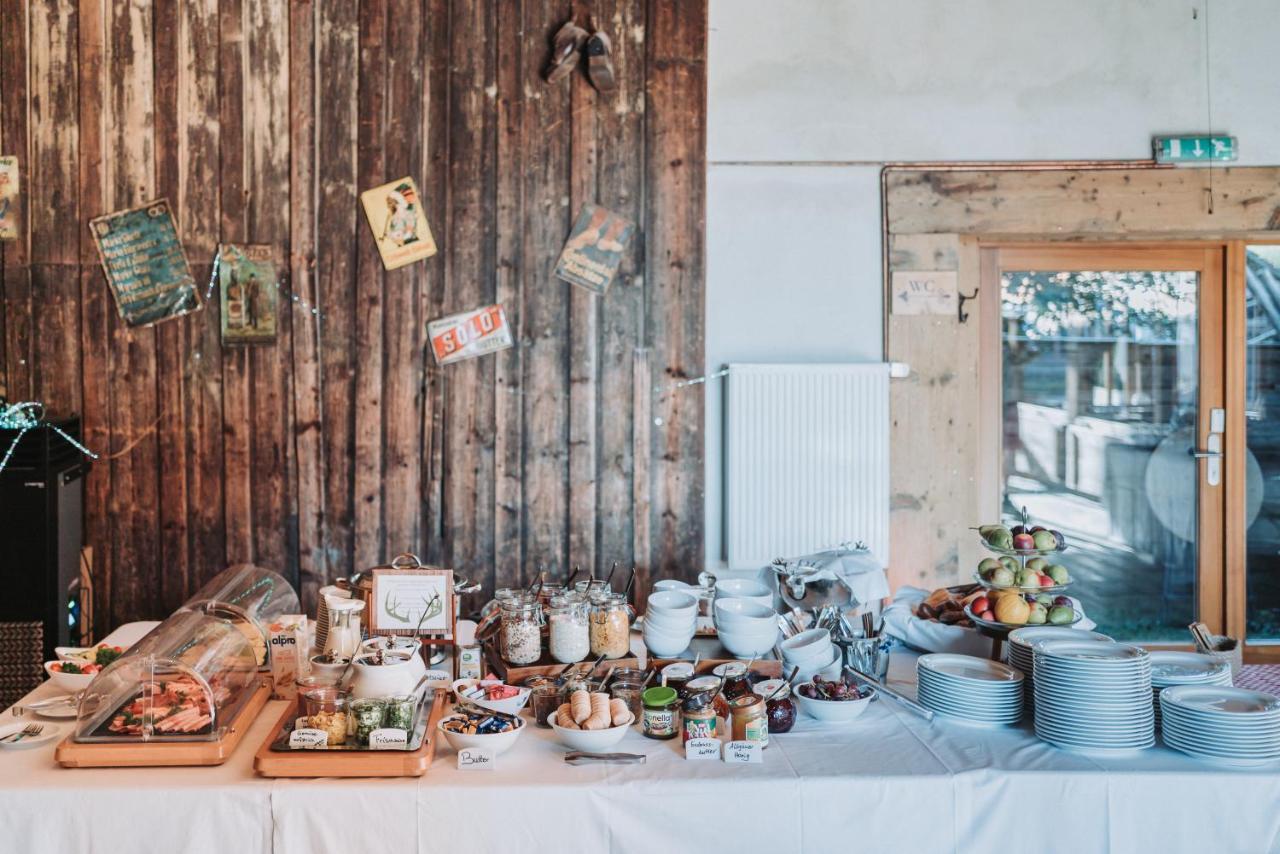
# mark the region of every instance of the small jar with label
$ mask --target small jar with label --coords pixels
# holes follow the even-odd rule
[[[715,707],[711,700],[713,693],[706,691],[700,691],[689,694],[683,701],[681,716],[682,742],[687,743],[690,739],[718,738],[718,718]]]
[[[747,694],[730,701],[731,725],[731,738],[735,741],[748,741],[759,742],[763,748],[767,748],[769,743],[769,733],[765,700],[753,694]]]
[[[350,707],[352,717],[354,721],[354,733],[358,744],[362,746],[368,746],[370,733],[384,726],[386,704],[382,699],[362,698],[351,702]]]
[[[621,594],[614,594],[593,602],[590,612],[590,654],[596,656],[604,655],[607,659],[615,659],[625,657],[630,652],[630,620],[627,603]]]
[[[642,696],[642,732],[647,737],[664,740],[674,738],[679,732],[678,720],[679,712],[678,699],[675,690],[665,686],[655,686],[645,690]]]
[[[645,690],[643,680],[629,679],[620,679],[615,676],[609,687],[611,698],[621,699],[626,703],[635,720],[641,720],[643,716],[643,709],[642,696]]]
[[[780,679],[769,679],[757,683],[753,689],[756,695],[766,700],[766,711],[769,733],[788,733],[794,725],[798,713],[791,697],[790,685]]]
[[[402,729],[411,735],[414,728],[414,720],[418,704],[416,696],[408,694],[398,694],[385,698],[384,725],[388,728]]]
[[[542,608],[536,601],[518,600],[509,600],[502,605],[501,645],[503,658],[510,664],[519,665],[531,664],[537,662],[541,656],[541,642]]]
[[[550,626],[549,639],[549,650],[551,655],[557,662],[567,664],[584,660],[590,652],[590,640],[588,608],[584,602],[557,597],[547,612]]]
[[[713,669],[713,674],[724,680],[724,695],[730,703],[735,699],[742,696],[751,696],[752,691],[747,664],[739,661],[732,661],[719,665]]]
[[[565,696],[559,683],[554,677],[543,675],[533,675],[524,680],[523,686],[531,690],[530,703],[532,707],[536,725],[543,728],[550,728],[548,717],[555,712]]]
[[[694,674],[694,668],[692,662],[678,661],[665,665],[661,672],[662,683],[675,689],[678,694],[682,694],[685,687]]]

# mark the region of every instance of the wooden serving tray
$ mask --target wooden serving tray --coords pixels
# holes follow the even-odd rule
[[[493,644],[485,644],[485,657],[489,670],[506,684],[520,686],[527,677],[537,675],[558,676],[566,667],[563,663],[557,662],[545,651],[539,661],[528,665],[512,665],[504,661]],[[639,668],[639,659],[633,654],[616,659],[605,659],[596,672],[596,678],[603,678],[609,667],[630,668]],[[590,656],[585,661],[572,666],[582,672],[594,662],[596,657]]]
[[[422,745],[415,751],[387,750],[299,750],[286,752],[272,750],[272,745],[288,721],[297,717],[297,704],[289,703],[255,754],[254,767],[257,774],[266,777],[419,777],[425,774],[432,763],[439,735],[436,728],[445,704],[446,691],[437,688],[428,718]]]
[[[73,734],[67,736],[55,749],[55,761],[67,768],[103,767],[196,766],[209,766],[220,765],[230,757],[269,699],[272,690],[267,680],[261,680],[252,695],[242,706],[222,739],[217,741],[128,742],[124,743],[82,743],[73,741]]]
[[[717,637],[706,638],[695,636],[684,656],[673,658],[649,658],[649,665],[657,670],[659,675],[663,666],[677,661],[692,662],[697,655],[701,656],[695,669],[695,676],[711,675],[714,668],[726,662],[743,660],[734,657],[725,649]],[[750,671],[766,678],[782,678],[782,662],[773,657],[773,653],[769,652],[767,658],[757,659],[751,663]]]

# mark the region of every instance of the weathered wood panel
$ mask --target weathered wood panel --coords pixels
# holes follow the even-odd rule
[[[0,375],[10,397],[43,398],[54,412],[82,412],[87,443],[104,456],[87,481],[86,537],[95,550],[100,628],[168,611],[230,561],[255,560],[298,580],[309,603],[322,583],[408,549],[495,586],[526,582],[540,564],[559,575],[575,564],[597,571],[637,564],[645,577],[697,572],[702,548],[702,398],[700,388],[655,398],[651,390],[697,372],[701,365],[706,7],[700,0],[581,0],[572,11],[611,33],[618,90],[602,96],[579,71],[552,87],[540,78],[552,36],[571,8],[544,0],[365,0],[350,3],[274,0],[30,0],[0,4],[0,151],[21,157],[23,239],[1,244]],[[150,329],[130,330],[119,321],[86,225],[94,215],[168,197],[202,293],[220,242],[278,245],[283,263],[279,338],[268,346],[222,347],[217,293],[197,314]],[[640,224],[610,292],[600,297],[557,280],[551,273],[575,213],[588,201],[617,210]],[[357,200],[360,190],[411,174],[441,251],[436,258],[385,272]],[[438,367],[427,348],[427,320],[497,301],[505,307],[517,346],[479,360]]]

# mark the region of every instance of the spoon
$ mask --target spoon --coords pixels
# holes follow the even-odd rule
[[[783,688],[788,686],[794,678],[798,672],[799,666],[793,666],[792,671],[772,693],[765,698],[766,704],[774,698]]]
[[[572,589],[572,583],[574,579],[578,574],[580,570],[579,566],[574,566],[572,570],[566,579],[562,587],[567,591]]]
[[[627,583],[623,591],[623,599],[629,601],[629,597],[636,575],[636,567],[633,566]]]
[[[602,692],[604,691],[606,686],[612,677],[616,668],[616,665],[611,665],[604,678],[599,684],[597,691]]]
[[[605,586],[608,586],[614,573],[615,573],[618,565],[618,561],[614,561],[608,574],[605,578]]]

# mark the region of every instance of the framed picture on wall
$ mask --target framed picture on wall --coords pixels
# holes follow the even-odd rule
[[[269,245],[246,245],[224,244],[219,247],[217,262],[221,307],[221,335],[223,343],[229,345],[268,343],[273,342],[277,335],[278,289],[278,253],[276,247]]]
[[[411,568],[379,568],[372,570],[371,610],[369,616],[370,631],[375,634],[417,636],[444,641],[452,641],[454,628],[454,588],[453,570],[433,567]]]

